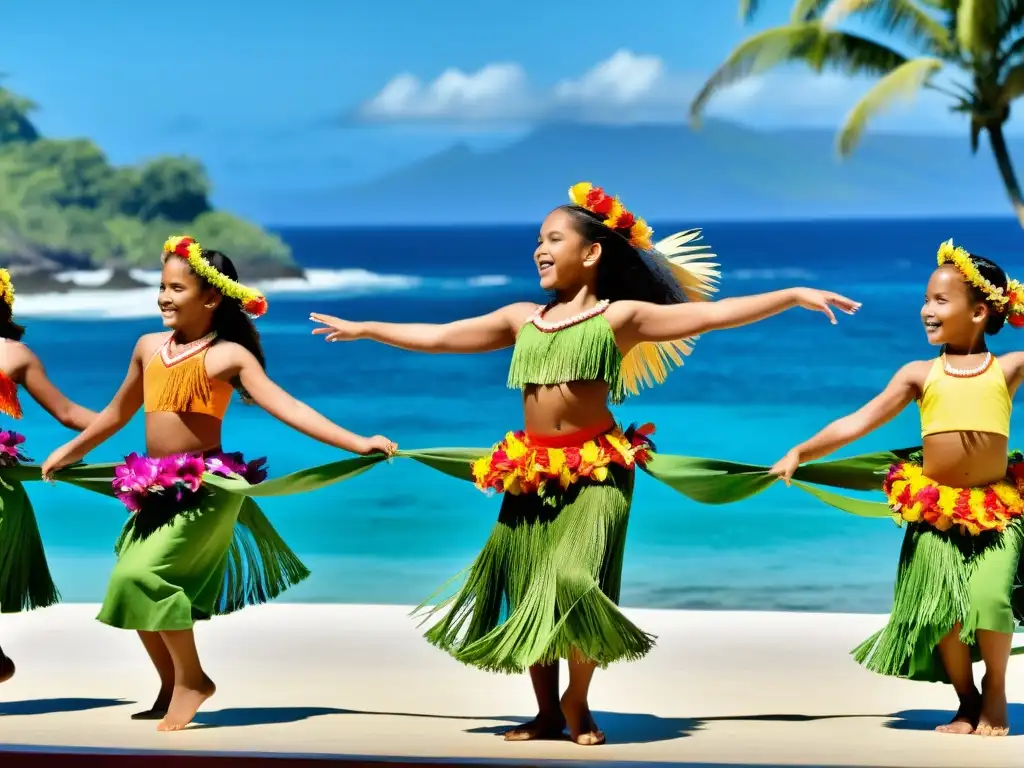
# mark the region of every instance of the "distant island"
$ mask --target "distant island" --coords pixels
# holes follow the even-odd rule
[[[75,287],[54,278],[61,270],[114,269],[107,287],[112,289],[139,285],[127,272],[133,268],[157,268],[161,246],[169,235],[185,233],[230,255],[245,280],[303,275],[286,243],[257,225],[223,211],[214,210],[209,200],[210,184],[202,163],[189,157],[162,156],[136,166],[112,166],[101,149],[88,139],[53,139],[42,137],[29,116],[38,107],[32,102],[0,86],[0,238],[0,265],[8,268],[21,292],[66,291]]]
[[[842,163],[836,157],[834,129],[804,128],[755,129],[722,120],[707,120],[700,132],[678,124],[616,125],[545,124],[499,147],[475,148],[463,143],[368,180],[302,197],[301,206],[283,197],[268,202],[278,215],[343,225],[539,223],[550,208],[564,201],[567,188],[578,180],[591,180],[620,195],[649,221],[699,224],[714,220],[742,221],[776,219],[1012,216],[995,162],[987,150],[972,155],[966,122],[961,136],[870,132],[855,155]],[[1019,133],[1008,136],[1012,158],[1024,165],[1024,140]]]

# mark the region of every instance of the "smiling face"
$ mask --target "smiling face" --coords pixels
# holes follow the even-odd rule
[[[934,271],[927,285],[924,305],[921,310],[921,316],[929,343],[936,345],[946,344],[958,347],[971,348],[979,336],[983,334],[990,310],[984,302],[977,301],[960,272],[953,265],[945,264]]]
[[[220,294],[212,288],[204,288],[185,260],[172,256],[163,264],[158,302],[164,326],[176,330],[201,328],[210,325],[213,312],[220,300]]]
[[[534,258],[540,277],[540,286],[547,291],[560,291],[577,289],[596,279],[597,265],[601,255],[601,244],[587,242],[578,231],[571,215],[563,209],[556,209],[549,214],[542,225]]]

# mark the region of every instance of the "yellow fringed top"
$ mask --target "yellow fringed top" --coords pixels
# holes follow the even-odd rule
[[[206,353],[217,336],[213,333],[186,347],[172,358],[169,353],[170,335],[145,367],[143,381],[145,412],[201,413],[223,420],[234,389],[229,383],[210,378],[206,372],[205,361]]]
[[[975,375],[961,376],[946,373],[944,356],[937,358],[927,376],[919,403],[922,437],[945,432],[983,432],[1009,437],[1012,404],[1004,374],[996,357],[992,355],[983,371]]]

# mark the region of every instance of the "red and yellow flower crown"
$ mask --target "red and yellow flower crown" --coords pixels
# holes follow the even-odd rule
[[[164,244],[162,261],[166,262],[168,256],[175,255],[186,260],[194,273],[215,288],[223,295],[240,302],[244,311],[254,319],[266,313],[268,306],[267,300],[261,293],[227,277],[210,264],[203,254],[200,244],[189,236],[172,236]]]
[[[1008,279],[1007,289],[994,285],[982,275],[971,259],[970,255],[963,247],[953,245],[952,238],[939,246],[937,257],[937,265],[951,264],[961,273],[965,280],[985,295],[992,304],[1007,314],[1007,322],[1014,328],[1024,328],[1024,285],[1013,279]]]
[[[7,269],[0,268],[0,298],[8,304],[9,308],[13,309],[15,294],[13,283],[10,275]]]
[[[643,219],[626,210],[618,198],[606,194],[602,188],[593,186],[590,182],[580,182],[569,188],[569,198],[572,203],[602,217],[604,225],[627,239],[632,247],[645,251],[651,249],[653,230]]]

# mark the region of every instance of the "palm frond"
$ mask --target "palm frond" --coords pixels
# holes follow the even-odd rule
[[[1009,69],[1004,76],[1001,83],[1000,92],[1000,102],[1002,106],[1008,106],[1010,103],[1024,94],[1024,63],[1019,63]]]
[[[960,0],[956,13],[956,37],[961,50],[970,53],[975,61],[983,61],[997,52],[999,47],[1000,20],[1006,16],[1005,9],[999,6],[1005,0]]]
[[[795,0],[790,13],[790,23],[798,23],[820,20],[823,14],[833,0]]]
[[[837,147],[841,156],[848,156],[859,141],[869,121],[900,100],[906,100],[916,95],[930,78],[944,66],[944,62],[937,58],[923,57],[908,61],[890,72],[879,80],[861,99],[848,114],[837,138]]]
[[[940,55],[955,53],[956,45],[949,33],[948,27],[931,13],[923,9],[913,0],[832,0],[820,20],[825,27],[834,28],[848,18],[855,17],[873,21],[887,34],[901,35],[911,42],[922,46],[927,52]]]
[[[761,4],[760,0],[740,0],[739,5],[739,17],[742,23],[749,23],[757,13],[760,8]]]
[[[738,46],[710,77],[693,100],[690,107],[691,122],[697,126],[704,107],[716,93],[731,84],[767,71],[783,63],[801,61],[819,73],[827,68],[838,70],[849,75],[865,74],[884,75],[906,62],[906,57],[885,45],[851,33],[825,29],[817,21],[774,27],[749,37]]]

